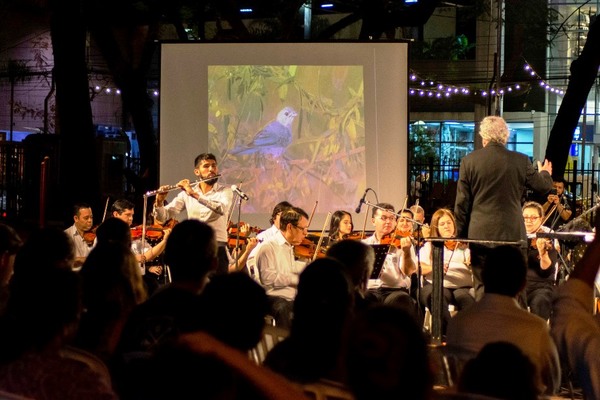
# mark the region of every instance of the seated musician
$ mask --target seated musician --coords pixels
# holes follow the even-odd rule
[[[75,256],[74,269],[79,270],[95,244],[95,239],[93,242],[89,242],[85,239],[84,234],[92,229],[93,225],[93,215],[91,207],[87,204],[83,203],[74,204],[73,211],[73,225],[66,229],[64,231],[70,239],[75,251]]]
[[[417,238],[418,235],[422,238],[430,237],[430,226],[426,224],[425,219],[425,212],[423,208],[419,205],[416,204],[410,207],[410,209],[413,213],[415,222],[413,229],[413,237]]]
[[[524,204],[522,208],[522,213],[530,245],[527,254],[527,281],[525,289],[523,293],[524,300],[530,311],[545,320],[550,318],[552,310],[552,304],[555,292],[555,287],[556,263],[558,256],[556,245],[552,240],[545,238],[536,238],[536,232],[550,232],[549,228],[542,225],[544,218],[544,213],[542,207],[539,203],[530,201]]]
[[[369,279],[368,288],[368,294],[380,302],[386,304],[397,304],[417,317],[414,300],[410,296],[411,276],[416,270],[416,253],[410,236],[412,232],[412,222],[405,218],[412,219],[413,215],[410,210],[404,209],[400,214],[400,218],[398,222],[398,230],[408,233],[407,237],[395,238],[398,245],[391,244],[379,276],[375,279]],[[372,222],[374,226],[374,234],[362,241],[367,244],[380,244],[386,236],[395,234],[397,222],[394,207],[387,203],[379,203],[372,210]]]
[[[297,207],[293,207],[281,213],[280,222],[280,228],[273,238],[261,244],[252,256],[259,274],[259,279],[269,298],[271,313],[278,325],[289,329],[291,323],[293,303],[297,290],[299,270],[295,259],[294,246],[300,245],[308,232],[308,214],[303,210]]]
[[[269,223],[270,221],[271,226],[267,229],[255,235],[260,243],[264,242],[276,235],[279,231],[280,227],[279,225],[282,212],[292,207],[292,204],[286,201],[282,201],[275,205]]]
[[[247,261],[249,256],[259,243],[258,239],[255,237],[247,237],[249,228],[247,224],[242,224],[240,228],[240,235],[244,237],[245,244],[238,245],[236,248],[234,244],[233,250],[227,249],[227,253],[229,260],[229,265],[228,272],[244,271],[249,273],[247,266]]]
[[[349,212],[341,210],[336,210],[332,215],[330,223],[329,234],[329,245],[344,239],[352,233],[353,227],[353,223],[351,214]]]
[[[172,229],[164,229],[161,241],[153,247],[147,241],[140,238],[132,241],[132,250],[136,257],[141,269],[141,273],[147,286],[148,292],[151,293],[157,288],[158,284],[157,278],[161,276],[163,272],[163,268],[161,264],[149,263],[163,253],[167,239]],[[133,222],[134,210],[134,204],[128,200],[124,199],[119,199],[114,202],[111,207],[111,216],[122,220],[131,226]],[[145,244],[142,250],[142,242]]]
[[[459,310],[466,309],[475,302],[472,273],[470,267],[470,252],[466,245],[449,241],[444,244],[443,284],[442,333],[445,333],[447,324],[451,317],[448,308],[448,304],[456,305]],[[432,310],[433,279],[432,242],[426,242],[420,250],[420,261],[424,280],[421,292],[421,302]],[[441,208],[432,215],[430,237],[451,238],[456,236],[456,228],[454,216],[451,210]]]

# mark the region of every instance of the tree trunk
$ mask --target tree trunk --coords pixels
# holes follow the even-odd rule
[[[597,17],[590,27],[586,42],[579,58],[572,63],[570,68],[571,72],[570,80],[549,137],[546,153],[546,158],[553,163],[553,177],[558,178],[563,177],[573,136],[590,90],[596,78],[600,64],[600,34],[599,21]]]
[[[51,33],[54,57],[54,67],[53,72],[56,85],[56,131],[60,138],[59,193],[49,193],[50,197],[63,196],[61,204],[69,208],[73,203],[82,201],[92,204],[100,201],[98,172],[96,162],[96,148],[91,107],[89,97],[89,88],[85,56],[86,30],[80,0],[56,0],[51,2]],[[73,17],[73,13],[79,13],[78,17]]]

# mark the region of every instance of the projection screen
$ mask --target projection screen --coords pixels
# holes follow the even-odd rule
[[[408,44],[403,42],[367,43],[161,43],[161,54],[159,120],[160,184],[174,184],[184,178],[195,180],[193,160],[201,152],[212,152],[217,158],[221,176],[219,183],[239,186],[250,198],[242,203],[240,220],[266,230],[273,206],[284,199],[314,215],[309,229],[321,230],[329,211],[346,210],[354,214],[359,200],[368,187],[367,202],[390,202],[398,209],[404,205],[407,191],[408,67]],[[363,205],[360,216],[354,215],[354,230],[372,229],[370,217],[366,218],[367,207]],[[238,205],[231,216],[233,222],[238,221]]]

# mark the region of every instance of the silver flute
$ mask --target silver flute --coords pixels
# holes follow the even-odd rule
[[[155,190],[149,191],[144,194],[145,197],[149,197],[154,196],[160,193],[163,193],[179,189],[181,189],[181,187],[177,185],[169,185],[164,188]],[[190,182],[190,186],[191,185],[211,180],[217,178],[218,178],[222,175],[218,174],[217,175],[210,177],[202,179],[197,180],[193,182]]]

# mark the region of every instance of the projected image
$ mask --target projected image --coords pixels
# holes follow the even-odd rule
[[[227,182],[235,183],[250,195],[250,201],[244,204],[245,212],[269,212],[275,204],[283,199],[309,210],[318,199],[327,210],[346,209],[360,194],[366,179],[365,155],[364,82],[362,65],[324,66],[292,65],[208,65],[208,147],[211,152],[221,155],[220,172]]]

